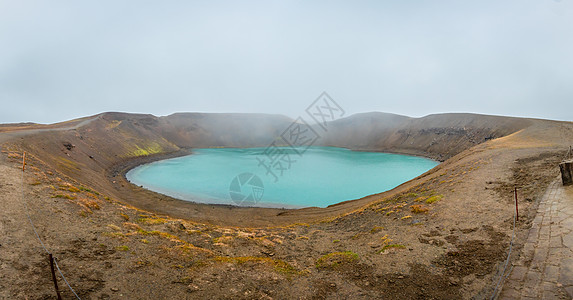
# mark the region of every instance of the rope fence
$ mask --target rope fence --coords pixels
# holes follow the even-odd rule
[[[52,270],[52,279],[53,279],[56,292],[57,299],[60,300],[62,299],[58,288],[57,279],[55,275],[53,267],[55,266],[59,274],[64,281],[67,286],[77,299],[82,300],[71,286],[61,270],[58,264],[56,257],[53,257],[53,255],[47,248],[45,244],[40,237],[38,233],[35,225],[30,215],[30,211],[25,195],[25,180],[26,158],[26,152],[23,152],[22,169],[22,182],[21,191],[22,201],[24,204],[26,215],[36,236],[42,247],[48,256]]]

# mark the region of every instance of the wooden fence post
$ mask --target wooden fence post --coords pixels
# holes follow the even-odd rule
[[[515,202],[516,210],[516,221],[518,221],[519,217],[518,206],[518,202],[517,189],[515,186],[514,191]]]
[[[49,258],[51,269],[52,277],[54,284],[57,297],[58,300],[60,300],[62,299],[59,291],[57,280],[54,267],[54,262],[53,257],[51,253],[49,253]]]
[[[565,161],[559,164],[562,180],[563,185],[569,185],[573,184],[573,160],[568,160],[570,161]]]

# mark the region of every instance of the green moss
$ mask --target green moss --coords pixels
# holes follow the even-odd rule
[[[79,215],[83,217],[88,217],[91,213],[92,215],[92,211],[90,210],[81,210],[79,213]]]
[[[60,185],[59,189],[62,190],[68,191],[74,193],[80,192],[80,189],[77,188],[71,185]]]
[[[119,246],[115,248],[119,251],[129,251],[129,247],[124,245],[123,246]]]
[[[75,200],[76,198],[77,197],[65,194],[55,194],[57,195],[53,195],[52,198],[62,198],[71,200]]]
[[[84,187],[80,187],[79,190],[82,191],[83,191],[94,194],[95,195],[99,195],[99,193],[88,188]]]
[[[307,223],[294,223],[296,224],[292,224],[292,225],[288,227],[293,227],[300,226],[309,227],[311,226]]]
[[[145,224],[152,225],[162,224],[166,223],[166,220],[162,218],[148,218],[144,217],[138,219],[137,222]]]
[[[273,267],[273,271],[286,275],[301,275],[306,273],[298,270],[288,263],[282,260],[265,257],[243,256],[245,257],[223,257],[219,256],[214,258],[214,261],[222,262],[233,263],[241,265],[248,264],[265,264]]]
[[[350,238],[353,240],[355,240],[360,238],[368,234],[364,232],[359,232],[357,233]]]
[[[135,145],[134,149],[128,154],[128,156],[137,157],[142,156],[146,156],[163,152],[163,147],[157,143],[155,142],[151,142],[148,144],[143,146]]]
[[[425,201],[426,203],[431,204],[435,202],[440,201],[443,197],[443,195],[435,195],[429,198]]]
[[[359,259],[358,254],[351,251],[346,251],[342,252],[336,252],[327,254],[319,258],[315,264],[316,268],[336,268],[343,265],[354,262]]]
[[[370,231],[370,233],[374,234],[379,232],[383,230],[385,228],[381,226],[374,226]]]
[[[151,235],[160,236],[165,238],[174,239],[178,240],[179,238],[175,236],[165,232],[163,232],[156,230],[151,231],[147,231],[143,229],[138,229],[137,233],[144,235]]]
[[[388,244],[390,245],[385,245],[380,251],[380,253],[382,253],[391,248],[395,248],[399,249],[406,248],[404,245],[396,244]]]
[[[119,238],[127,238],[127,236],[121,232],[104,232],[103,235],[108,237]]]

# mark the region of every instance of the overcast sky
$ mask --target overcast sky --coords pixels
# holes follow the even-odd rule
[[[27,121],[49,123],[109,111],[141,112],[162,115],[185,111],[279,113],[296,118],[325,90],[350,114],[371,111],[391,112],[415,117],[442,112],[467,112],[573,120],[573,0],[407,1],[118,1],[0,0],[0,123]]]

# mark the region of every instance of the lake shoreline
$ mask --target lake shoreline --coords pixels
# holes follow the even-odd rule
[[[278,174],[281,180],[273,182],[271,177],[264,176],[264,170],[254,167],[246,160],[263,155],[264,147],[219,147],[187,149],[185,152],[153,157],[147,160],[135,160],[123,167],[122,174],[125,180],[138,187],[183,201],[211,205],[229,205],[238,207],[273,208],[294,210],[312,207],[324,208],[391,190],[397,186],[413,179],[437,166],[439,162],[426,157],[377,151],[356,151],[348,148],[327,146],[311,146],[302,153],[294,153],[302,149],[293,149],[293,170],[289,165],[284,177]],[[263,180],[264,195],[262,199],[246,205],[232,201],[229,197],[229,186],[222,183],[242,172],[253,173]],[[231,160],[224,166],[235,166],[234,171],[224,167],[220,172],[212,173],[212,167],[220,164],[220,159]],[[321,189],[309,189],[306,185],[309,180],[324,187],[329,185],[333,188]],[[195,178],[212,178],[208,183],[202,183],[194,187]],[[346,171],[334,171],[338,168],[354,171],[356,175],[351,177],[343,175]],[[173,163],[161,164],[162,161],[169,161],[183,157],[190,157]],[[351,188],[333,192],[337,187],[349,184]],[[335,168],[326,174],[319,175],[325,168]],[[191,156],[198,153],[208,155],[200,158]],[[388,173],[401,174],[385,179]],[[302,172],[302,174],[288,176],[293,172]],[[362,180],[357,180],[356,176],[367,176]],[[278,147],[288,151],[291,147]],[[156,174],[170,174],[174,175],[154,175],[154,169]],[[181,178],[187,178],[184,185]],[[174,181],[181,184],[173,185]],[[186,166],[192,160],[192,165]],[[313,164],[314,168],[307,165]]]

